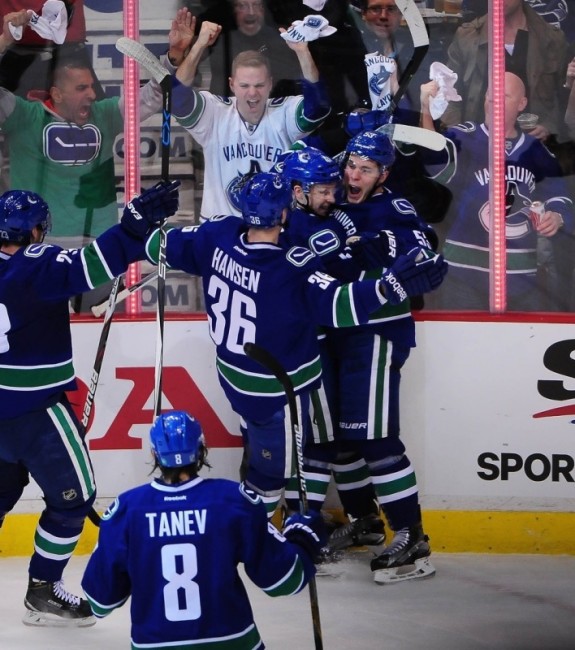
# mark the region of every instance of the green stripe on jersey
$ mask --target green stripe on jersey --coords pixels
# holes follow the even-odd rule
[[[114,277],[107,264],[96,242],[93,242],[82,250],[82,254],[86,276],[92,288],[103,284]]]
[[[59,432],[62,440],[68,450],[70,457],[74,463],[79,482],[82,486],[83,496],[86,500],[92,496],[96,488],[92,469],[87,452],[82,442],[80,433],[74,424],[65,408],[61,404],[57,404],[49,409],[48,413]]]
[[[487,272],[489,269],[489,250],[448,240],[445,244],[443,253],[446,260],[451,264],[455,266],[477,270],[483,270]],[[506,267],[507,273],[535,273],[537,269],[537,255],[535,249],[528,249],[517,251],[508,248],[506,258]]]
[[[190,88],[190,92],[193,92],[195,101],[194,102],[194,107],[191,113],[185,116],[176,118],[179,123],[184,127],[189,128],[193,128],[201,117],[204,111],[206,102],[205,99],[201,93]]]
[[[216,362],[217,370],[227,382],[233,386],[237,391],[246,395],[268,397],[277,396],[285,393],[281,384],[273,375],[250,373],[226,363],[217,357]],[[288,373],[296,390],[307,385],[321,376],[321,366],[319,357],[315,357],[311,362],[297,369]]]
[[[230,636],[223,638],[216,638],[205,640],[173,642],[166,644],[160,643],[156,644],[152,643],[138,644],[132,641],[131,648],[134,650],[152,649],[153,650],[247,650],[260,647],[262,642],[258,631],[254,623],[248,628],[237,635]]]
[[[19,391],[27,391],[38,390],[64,384],[72,380],[75,375],[73,364],[71,359],[58,364],[42,366],[19,367],[11,366],[0,366],[0,388],[5,389]]]
[[[325,118],[325,116],[317,120],[311,120],[304,115],[304,100],[302,99],[297,106],[296,111],[295,118],[298,129],[303,132],[310,132],[314,130]]]
[[[288,574],[280,581],[269,587],[263,588],[263,591],[269,596],[274,597],[292,595],[298,592],[302,585],[304,578],[304,570],[303,565],[299,557],[296,558]]]
[[[353,292],[349,284],[345,284],[336,291],[334,310],[334,325],[337,327],[348,327],[356,325],[359,325],[353,300]]]

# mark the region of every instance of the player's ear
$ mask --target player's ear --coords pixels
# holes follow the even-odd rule
[[[378,180],[377,185],[382,185],[386,180],[389,174],[389,168],[388,170],[387,168],[382,171]]]
[[[234,93],[234,82],[233,77],[230,76],[228,79],[228,85],[233,95]]]
[[[295,198],[298,203],[305,203],[305,199],[306,199],[305,193],[301,185],[295,184],[293,187],[293,194]]]

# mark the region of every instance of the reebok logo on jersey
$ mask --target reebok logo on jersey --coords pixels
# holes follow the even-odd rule
[[[182,495],[178,496],[171,496],[173,497],[168,496],[164,496],[164,501],[183,501],[187,500],[187,496],[185,495]]]

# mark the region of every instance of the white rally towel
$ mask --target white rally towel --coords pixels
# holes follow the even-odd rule
[[[328,20],[320,15],[308,15],[302,20],[294,21],[290,27],[280,35],[285,40],[291,42],[310,42],[322,37],[330,36],[336,32],[337,28],[330,26]]]
[[[60,0],[47,0],[43,6],[41,16],[32,10],[28,10],[28,14],[30,18],[29,26],[43,38],[50,40],[60,45],[64,42],[66,36],[68,19],[65,4]],[[15,40],[20,40],[24,31],[22,26],[15,27],[10,23],[9,28],[12,35]]]
[[[315,11],[321,11],[324,7],[327,1],[328,0],[303,0],[303,4],[309,7]]]
[[[457,92],[454,87],[459,75],[442,63],[438,62],[433,62],[430,67],[430,80],[438,82],[439,90],[435,97],[430,98],[429,106],[431,115],[434,120],[439,119],[445,111],[450,101],[461,101],[462,97]]]

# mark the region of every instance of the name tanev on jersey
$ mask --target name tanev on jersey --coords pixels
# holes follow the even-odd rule
[[[145,516],[148,521],[148,533],[150,538],[159,537],[168,537],[182,535],[189,535],[204,534],[206,530],[207,509],[197,510],[170,511],[145,513]]]

